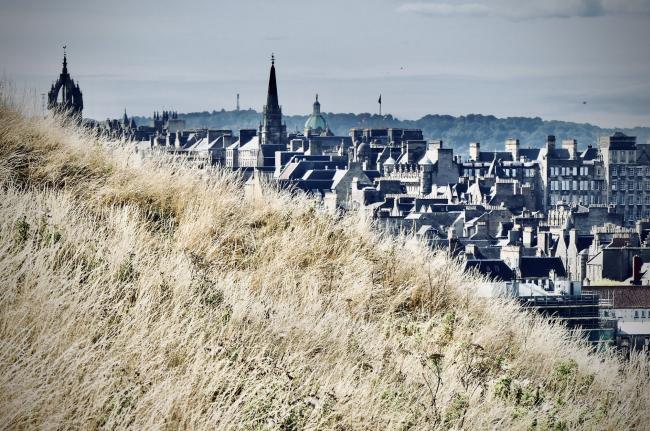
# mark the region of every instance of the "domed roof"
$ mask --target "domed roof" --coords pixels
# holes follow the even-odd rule
[[[360,144],[357,149],[357,154],[360,155],[369,155],[371,154],[371,150],[369,144],[366,142],[364,142]]]
[[[311,115],[307,120],[304,127],[307,130],[317,131],[321,132],[327,130],[327,123],[324,117],[320,112],[320,104],[318,101],[318,95],[316,95],[316,99],[313,105],[313,111]]]
[[[390,157],[385,161],[384,160],[384,165],[394,165],[396,163],[395,159],[392,158],[392,156],[388,156]]]

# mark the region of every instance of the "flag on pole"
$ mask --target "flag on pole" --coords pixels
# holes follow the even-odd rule
[[[382,111],[381,107],[382,103],[382,98],[381,93],[378,100],[379,108],[379,113],[380,117],[382,115]]]

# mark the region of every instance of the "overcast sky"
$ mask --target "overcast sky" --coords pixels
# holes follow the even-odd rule
[[[319,93],[324,112],[376,112],[378,95],[382,93],[384,112],[412,120],[429,113],[458,115],[476,113],[588,122],[608,127],[650,126],[650,0],[273,0],[98,1],[94,0],[0,0],[0,53],[3,77],[38,94],[45,92],[61,70],[62,45],[68,44],[69,73],[80,82],[84,96],[85,116],[100,119],[119,116],[125,107],[130,114],[149,115],[154,109],[171,108],[183,112],[233,108],[239,91],[242,105],[260,110],[265,98],[270,53],[276,52],[280,101],[286,114],[309,113],[315,93]]]

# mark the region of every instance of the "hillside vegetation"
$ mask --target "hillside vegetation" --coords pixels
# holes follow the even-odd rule
[[[423,130],[425,139],[443,139],[446,145],[460,153],[468,153],[468,142],[481,142],[484,150],[503,150],[505,140],[513,137],[519,139],[524,147],[542,147],[548,135],[554,135],[560,140],[569,138],[578,140],[579,148],[583,149],[590,145],[596,145],[600,136],[608,136],[617,131],[621,131],[631,136],[636,136],[639,143],[645,143],[650,137],[650,127],[638,127],[630,129],[608,129],[589,124],[583,124],[561,121],[545,121],[540,118],[518,117],[498,118],[494,116],[473,114],[456,117],[448,115],[427,115],[417,120],[398,119],[390,115],[381,116],[367,113],[356,114],[348,113],[325,113],[329,126],[335,134],[347,136],[351,127],[375,127],[418,128]],[[231,111],[219,111],[179,114],[179,118],[185,119],[187,128],[223,128],[237,131],[241,128],[257,128],[261,119],[261,114],[253,110]],[[283,117],[289,131],[303,130],[307,115],[287,115]],[[137,118],[138,124],[145,124],[149,119]]]
[[[469,293],[478,280],[460,271],[460,264],[409,239],[378,237],[359,215],[329,216],[313,200],[265,187],[261,192],[245,194],[237,176],[216,170],[208,174],[169,160],[142,160],[123,146],[98,141],[58,119],[27,119],[4,98],[0,110],[0,429],[282,429],[380,430],[432,429],[599,430],[646,429],[650,421],[650,367],[645,355],[623,361],[611,353],[596,354],[562,328],[520,311],[514,304],[479,300]]]

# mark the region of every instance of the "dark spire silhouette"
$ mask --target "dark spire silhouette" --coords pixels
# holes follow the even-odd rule
[[[48,94],[48,109],[62,112],[81,118],[83,107],[83,96],[78,84],[70,76],[67,69],[67,60],[66,45],[64,45],[63,67],[58,79],[52,86]]]
[[[268,89],[267,100],[267,109],[272,112],[279,110],[279,103],[275,68],[274,64],[275,60],[274,54],[273,53],[271,59],[272,63],[270,73]]]
[[[62,74],[68,74],[67,67],[67,59],[66,50],[67,46],[65,44],[63,47],[64,52],[63,61],[63,67]]]
[[[261,136],[261,145],[271,144],[280,145],[285,144],[286,138],[286,126],[282,122],[282,112],[279,104],[277,84],[276,80],[275,61],[275,57],[272,53],[271,60],[271,65],[266,104],[263,109],[263,118],[258,133]]]

